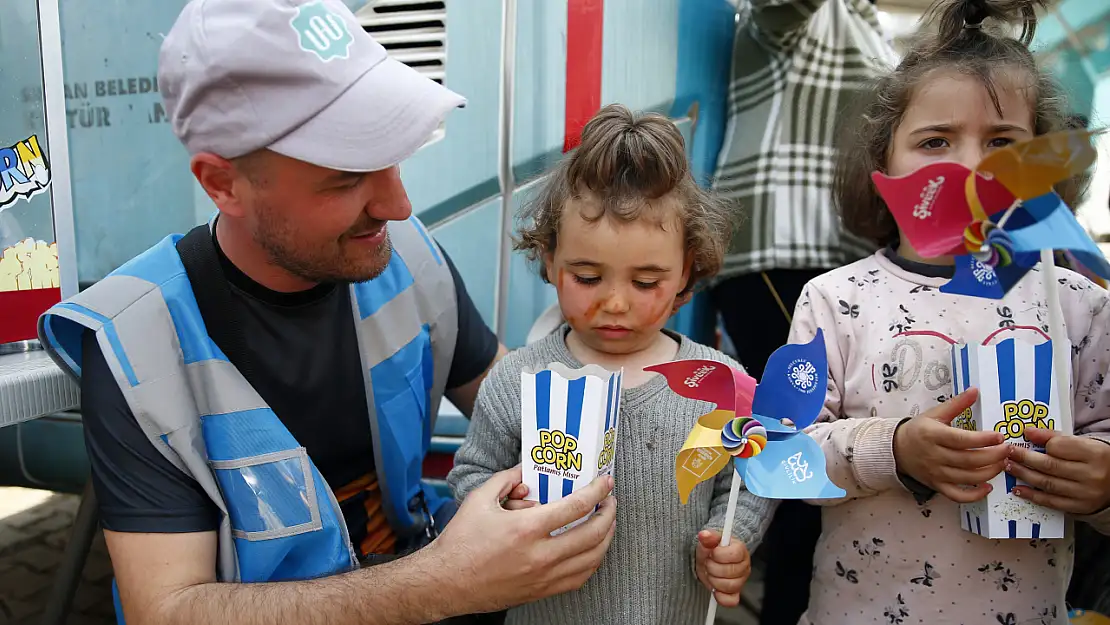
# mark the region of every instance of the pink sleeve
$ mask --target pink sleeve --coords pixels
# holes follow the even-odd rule
[[[895,470],[893,450],[893,436],[900,419],[863,416],[850,418],[841,411],[841,399],[844,389],[854,381],[847,379],[844,339],[839,333],[832,300],[811,282],[805,288],[795,309],[788,343],[804,343],[813,339],[819,327],[824,331],[829,370],[828,386],[825,403],[818,421],[805,430],[824,450],[828,477],[846,492],[845,498],[814,500],[808,503],[827,506],[835,505],[854,499],[874,495],[892,488],[903,488]]]
[[[1075,434],[1099,439],[1110,445],[1110,380],[1107,373],[1110,368],[1110,293],[1076,276],[1069,276],[1061,285],[1061,299],[1068,297],[1073,300],[1065,312],[1065,321],[1073,348],[1074,418]],[[1078,518],[1090,524],[1102,534],[1110,535],[1110,508],[1099,513]],[[1073,329],[1087,329],[1084,334]]]

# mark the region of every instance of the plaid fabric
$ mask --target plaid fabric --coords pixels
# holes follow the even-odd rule
[[[817,269],[837,267],[874,253],[873,246],[844,232],[832,204],[831,191],[837,140],[848,108],[873,76],[896,65],[897,55],[884,37],[875,10],[869,0],[742,0],[732,60],[728,125],[715,176],[714,188],[737,203],[745,218],[735,234],[721,277],[774,269]]]

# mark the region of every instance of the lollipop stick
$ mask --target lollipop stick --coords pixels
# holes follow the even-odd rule
[[[1055,262],[1052,249],[1041,250],[1042,276],[1047,298],[1049,336],[1052,341],[1052,354],[1059,406],[1059,412],[1062,432],[1069,435],[1073,432],[1072,401],[1070,378],[1070,350],[1060,302]]]
[[[742,480],[738,473],[732,468],[733,473],[730,492],[726,513],[720,546],[724,547],[729,545],[731,541],[733,522]],[[710,603],[705,621],[706,625],[714,625],[717,605],[715,594],[711,591]]]

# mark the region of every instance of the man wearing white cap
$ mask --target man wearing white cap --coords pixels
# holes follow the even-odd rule
[[[159,82],[174,131],[191,154],[191,172],[219,209],[217,219],[184,235],[171,235],[74,298],[53,307],[40,318],[40,338],[57,363],[80,380],[92,477],[117,582],[117,612],[129,623],[426,623],[499,609],[576,588],[594,573],[611,539],[615,516],[609,478],[553,505],[513,512],[501,508],[504,498],[522,496],[519,468],[496,476],[458,507],[421,480],[422,466],[442,396],[469,414],[482,379],[504,351],[479,316],[450,260],[413,215],[397,167],[418,149],[463,98],[388,57],[340,0],[194,0],[185,7],[161,48]],[[554,538],[549,533],[602,505],[589,522]]]

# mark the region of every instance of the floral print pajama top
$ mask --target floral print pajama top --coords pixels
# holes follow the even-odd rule
[[[826,452],[829,477],[848,492],[844,499],[812,502],[823,506],[823,532],[816,550],[810,604],[801,624],[834,625],[943,623],[1003,625],[1067,623],[1065,599],[1073,558],[1073,522],[1089,522],[1101,533],[1110,533],[1110,509],[1082,519],[1069,517],[1064,540],[986,539],[961,529],[958,505],[941,495],[914,495],[896,473],[892,445],[894,430],[903,419],[919,414],[952,397],[951,342],[995,343],[1009,337],[1041,343],[1049,327],[1040,270],[1030,272],[1002,301],[956,296],[939,292],[952,269],[906,262],[889,249],[811,280],[797,304],[790,339],[792,343],[808,342],[823,328],[828,351],[829,386],[822,417],[808,431]],[[1110,359],[1110,298],[1107,292],[1078,274],[1060,268],[1058,289],[1073,353],[1075,434],[1110,441],[1110,387],[1105,380]]]

